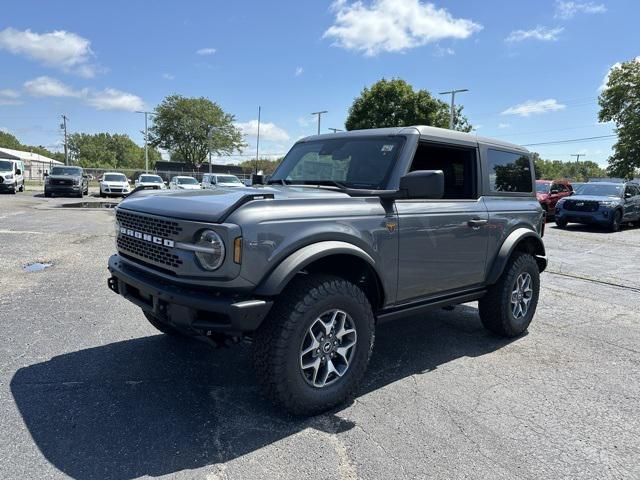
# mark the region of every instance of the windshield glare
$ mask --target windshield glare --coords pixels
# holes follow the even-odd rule
[[[105,181],[118,182],[126,182],[126,178],[124,175],[120,174],[108,174],[106,175],[105,175],[103,180]]]
[[[144,175],[140,177],[140,182],[153,183],[162,183],[162,181],[161,177],[152,175]]]
[[[551,185],[551,183],[538,183],[537,181],[536,186],[536,191],[539,193],[548,193]]]
[[[618,197],[622,195],[623,187],[622,185],[602,184],[598,184],[594,183],[592,184],[588,183],[581,186],[578,191],[580,195],[603,196],[613,196]]]
[[[180,177],[182,178],[177,178],[177,183],[180,184],[188,184],[186,185],[196,184],[198,183],[196,179],[191,177]]]
[[[53,175],[65,175],[63,176],[76,175],[74,176],[82,175],[82,169],[77,167],[53,167],[51,170],[50,174]]]
[[[0,159],[0,171],[13,171],[13,162],[7,161],[1,161]]]
[[[228,176],[217,176],[217,182],[220,183],[241,183],[239,179],[240,178],[230,175]]]
[[[307,184],[339,182],[348,188],[373,189],[383,189],[386,182],[387,175],[393,166],[404,143],[404,137],[389,136],[387,137],[373,137],[325,139],[299,143],[293,146],[271,178],[270,183],[285,181],[292,184]]]

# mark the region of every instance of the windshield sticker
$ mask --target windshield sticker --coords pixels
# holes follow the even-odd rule
[[[386,144],[382,146],[381,151],[384,152],[390,152],[393,150],[394,146],[393,144]]]

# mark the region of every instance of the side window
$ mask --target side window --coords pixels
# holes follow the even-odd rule
[[[564,193],[566,190],[565,186],[562,184],[556,184],[555,187],[558,191],[558,193]]]
[[[475,149],[421,143],[418,147],[409,171],[424,170],[442,170],[444,174],[444,199],[476,199],[476,154]]]
[[[529,193],[533,191],[533,186],[529,156],[516,153],[500,151],[498,150],[488,149],[488,172],[489,176],[490,190],[494,192],[524,192]]]

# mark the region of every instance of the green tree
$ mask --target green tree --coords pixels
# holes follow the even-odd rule
[[[60,161],[64,161],[64,154],[57,152],[53,152],[42,146],[34,146],[22,144],[15,136],[7,132],[0,131],[0,147],[36,153]]]
[[[215,155],[230,155],[235,151],[239,151],[244,145],[241,132],[234,124],[234,116],[225,112],[220,106],[206,98],[187,98],[180,95],[172,95],[167,97],[155,109],[156,114],[153,119],[153,125],[149,130],[151,144],[162,149],[169,151],[173,158],[178,158],[191,165],[204,163],[206,159],[210,148]]]
[[[119,134],[99,133],[95,134],[76,133],[69,135],[68,142],[70,155],[75,164],[85,167],[100,168],[129,169],[144,168],[145,164],[144,153],[144,148],[139,146],[125,134]],[[149,164],[151,168],[161,158],[159,152],[153,148],[149,148]]]
[[[615,122],[618,139],[615,145],[613,154],[609,159],[609,172],[612,176],[625,177],[632,177],[635,173],[636,169],[640,169],[640,59],[635,59],[613,67],[610,72],[606,86],[599,97],[600,110],[599,115],[599,121],[604,122],[611,121]]]
[[[265,175],[269,175],[273,173],[282,160],[283,157],[276,159],[260,158],[257,163],[257,171],[262,171]],[[244,172],[249,174],[255,172],[256,163],[256,159],[246,160],[238,165],[242,168]]]
[[[0,131],[0,147],[2,147],[17,150],[22,150],[22,145],[16,137],[8,132]]]
[[[447,103],[435,98],[426,90],[414,90],[412,86],[405,81],[400,79],[387,80],[383,78],[368,88],[364,88],[359,96],[354,101],[350,108],[345,125],[347,130],[418,125],[426,125],[444,128],[448,128],[450,119],[450,107]],[[472,128],[467,119],[462,114],[463,107],[457,105],[454,126],[456,130],[468,132]]]
[[[537,179],[545,179],[550,180],[566,178],[576,181],[586,181],[592,178],[601,178],[607,176],[607,172],[596,163],[592,161],[583,161],[579,162],[571,161],[547,160],[541,159],[537,153],[534,153],[535,171]]]

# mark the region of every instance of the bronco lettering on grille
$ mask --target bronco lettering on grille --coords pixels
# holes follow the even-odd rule
[[[162,238],[163,237],[153,236],[148,234],[123,227],[120,228],[120,233],[127,236],[143,240],[153,244],[162,245],[166,247],[173,248],[175,245],[173,240]]]

